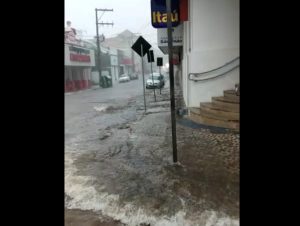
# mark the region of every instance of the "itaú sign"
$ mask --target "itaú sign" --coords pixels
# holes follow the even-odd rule
[[[155,28],[167,28],[167,15],[166,0],[151,0],[151,16],[152,26]],[[179,13],[179,0],[172,0],[171,3],[171,15],[172,27],[174,27],[178,26],[180,22]]]

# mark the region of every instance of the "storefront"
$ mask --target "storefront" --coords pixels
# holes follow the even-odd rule
[[[65,85],[65,92],[71,92],[86,89],[91,86],[91,70],[94,65],[95,67],[95,59],[94,50],[85,48],[78,46],[69,44],[65,44],[65,73],[64,77]]]

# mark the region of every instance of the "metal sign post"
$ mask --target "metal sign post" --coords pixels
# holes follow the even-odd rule
[[[155,89],[154,80],[152,66],[152,60],[150,64],[151,64],[151,70],[152,78],[152,82],[154,90],[154,97],[156,103],[156,96]]]
[[[156,97],[155,88],[154,79],[153,75],[152,62],[154,62],[154,55],[153,50],[149,50],[147,53],[148,58],[148,62],[150,62],[151,70],[152,79],[152,83],[154,90],[153,88],[154,92],[154,97],[156,103]]]
[[[166,0],[167,12],[167,20],[168,40],[168,46],[169,62],[169,66],[170,84],[171,104],[171,113],[172,131],[172,135],[173,155],[173,162],[176,163],[177,161],[177,148],[176,129],[176,125],[175,104],[174,85],[174,76],[173,57],[172,31],[171,12],[171,0]]]
[[[142,72],[143,80],[144,98],[144,103],[145,113],[146,111],[146,106],[145,89],[144,72],[144,63],[143,58],[145,54],[151,47],[151,46],[141,35],[132,46],[131,48],[138,54],[141,56],[142,64]]]
[[[159,74],[161,77],[161,66],[159,66]],[[161,85],[160,87],[160,95],[161,93]]]
[[[157,57],[157,65],[159,68],[159,74],[161,77],[161,67],[163,63],[163,58],[161,57]],[[160,87],[160,95],[161,93],[161,85]]]
[[[143,84],[143,88],[144,102],[144,110],[146,113],[146,103],[145,92],[145,88],[144,73],[144,65],[143,56],[144,56],[143,52],[144,54],[143,50],[143,46],[141,43],[141,54],[142,68],[142,72]]]

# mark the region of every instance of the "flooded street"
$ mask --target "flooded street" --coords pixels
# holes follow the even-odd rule
[[[157,225],[193,225],[206,226],[221,225],[226,226],[239,225],[239,135],[224,130],[216,131],[203,127],[191,125],[184,119],[177,119],[178,159],[180,164],[173,166],[172,157],[171,122],[169,100],[169,88],[168,83],[154,103],[153,90],[146,90],[147,96],[147,114],[144,113],[142,78],[127,83],[115,84],[113,88],[101,89],[93,89],[65,95],[65,217],[66,225]]]
[[[65,151],[64,155],[65,173],[64,205],[66,226],[239,226],[240,216],[240,77],[239,71],[240,59],[240,13],[239,0],[214,1],[202,0],[145,0],[75,1],[65,0],[64,52],[65,132]],[[176,133],[177,155],[173,152],[173,146]],[[153,90],[152,87],[163,87],[160,94],[159,89]],[[147,87],[145,96],[142,87]]]

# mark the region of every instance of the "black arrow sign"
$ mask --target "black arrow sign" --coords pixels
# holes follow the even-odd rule
[[[141,35],[132,46],[131,48],[138,54],[142,57],[146,54],[151,47],[151,46]],[[141,45],[143,48],[143,54],[142,56],[141,49]]]

